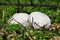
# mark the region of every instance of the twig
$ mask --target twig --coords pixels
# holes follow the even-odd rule
[[[33,40],[29,35],[26,31],[26,34],[30,40]]]

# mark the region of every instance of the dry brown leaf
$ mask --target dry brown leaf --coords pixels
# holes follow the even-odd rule
[[[60,40],[60,36],[56,37],[55,36],[52,38],[48,40]]]

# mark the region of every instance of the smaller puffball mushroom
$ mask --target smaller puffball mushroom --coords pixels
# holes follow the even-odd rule
[[[38,29],[42,27],[49,28],[49,27],[51,24],[50,18],[45,14],[40,12],[32,12],[29,16],[29,22],[32,26],[33,24],[34,29]]]
[[[24,26],[26,26],[28,19],[28,14],[26,13],[15,13],[11,18],[10,20],[9,18],[9,23],[12,24],[18,24],[19,23],[23,25]]]

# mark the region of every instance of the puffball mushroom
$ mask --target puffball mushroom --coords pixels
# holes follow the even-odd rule
[[[45,14],[40,12],[32,12],[29,16],[29,22],[32,26],[33,24],[34,29],[39,29],[40,27],[44,27],[45,25],[45,28],[49,28],[49,27],[51,24],[50,18]]]
[[[15,13],[11,18],[10,20],[9,18],[10,25],[13,24],[18,24],[19,23],[23,25],[24,26],[26,26],[28,19],[28,14],[26,13]]]

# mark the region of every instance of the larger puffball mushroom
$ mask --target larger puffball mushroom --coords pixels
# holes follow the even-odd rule
[[[11,18],[10,20],[9,18],[9,23],[12,24],[18,24],[19,23],[23,25],[24,26],[26,26],[28,19],[28,14],[24,13],[15,13]]]
[[[49,28],[49,27],[51,24],[50,18],[45,14],[40,12],[32,12],[29,16],[29,23],[34,26],[32,27],[35,29],[39,29],[40,27],[44,27],[45,25],[45,28]]]

